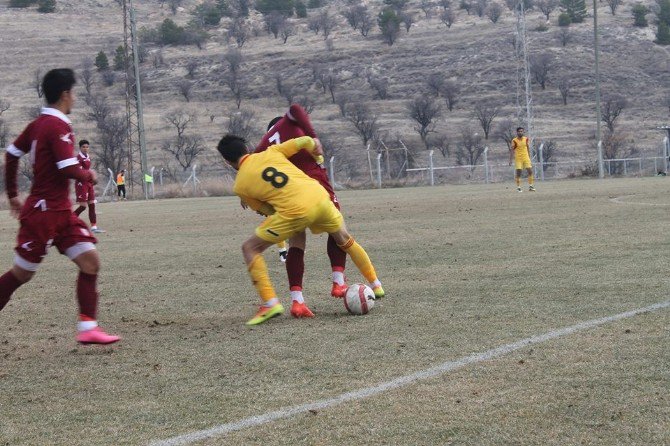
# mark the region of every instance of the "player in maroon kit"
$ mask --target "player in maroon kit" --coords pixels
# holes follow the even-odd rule
[[[97,227],[96,204],[94,185],[89,182],[75,181],[75,193],[77,202],[80,206],[73,212],[78,216],[88,207],[88,212],[92,233],[104,233],[105,231]],[[91,164],[91,159],[89,155],[90,145],[89,140],[81,140],[79,143],[80,150],[77,156],[78,161],[81,169],[86,170],[90,170]]]
[[[271,121],[268,130],[256,148],[255,152],[262,152],[272,145],[279,144],[291,139],[303,136],[309,136],[315,139],[316,143],[321,145],[306,112],[299,104],[292,104],[286,114]],[[313,317],[313,314],[305,304],[302,292],[304,269],[304,252],[306,244],[306,233],[302,232],[289,239],[289,247],[286,265],[292,301],[291,314],[295,317]],[[324,167],[316,162],[312,156],[306,150],[302,150],[289,159],[293,164],[322,185],[330,195],[331,200],[339,211],[340,206]],[[344,274],[346,258],[346,253],[338,247],[333,237],[329,235],[327,245],[327,252],[331,263],[333,284],[330,294],[335,297],[343,297],[347,289]]]
[[[16,140],[7,149],[5,157],[5,178],[10,210],[20,221],[13,267],[0,277],[0,310],[6,305],[14,291],[32,278],[51,245],[70,258],[79,268],[76,292],[80,315],[77,330],[76,341],[85,344],[108,344],[118,341],[120,337],[107,334],[98,327],[96,316],[98,304],[97,277],[100,266],[100,261],[95,245],[97,241],[83,221],[74,215],[69,197],[70,178],[83,183],[97,184],[95,171],[81,169],[74,152],[74,136],[70,120],[67,116],[71,111],[75,98],[73,87],[76,82],[74,73],[71,69],[63,68],[49,71],[42,80],[42,90],[48,105],[42,109],[40,116],[30,123]],[[34,175],[31,191],[23,205],[17,193],[17,175],[20,157],[29,153]]]

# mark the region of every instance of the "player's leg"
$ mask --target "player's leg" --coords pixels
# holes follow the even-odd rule
[[[97,317],[98,301],[99,297],[97,287],[98,273],[100,269],[100,259],[94,244],[98,241],[90,234],[85,223],[72,214],[68,223],[55,239],[54,244],[58,249],[78,266],[79,270],[76,289],[76,297],[79,309],[79,319],[76,340],[83,344],[109,344],[119,341],[120,337],[107,334],[98,326]]]
[[[528,167],[526,167],[526,169],[528,177],[529,191],[535,191],[534,182],[534,175],[533,170],[530,164],[530,162],[528,162]]]
[[[517,188],[517,192],[521,192],[522,191],[521,186],[521,179],[522,169],[518,166],[516,166],[515,173],[515,181]]]
[[[13,293],[21,286],[29,281],[33,276],[35,272],[27,270],[15,264],[13,267],[0,277],[0,312],[9,301]]]
[[[74,211],[75,215],[79,216],[86,209],[87,205],[87,199],[86,192],[85,188],[83,184],[79,182],[75,182],[75,191],[76,199],[78,206]]]
[[[337,244],[333,236],[329,234],[327,242],[327,251],[331,266],[332,274],[332,281],[331,296],[336,297],[344,297],[348,288],[346,282],[345,274],[346,260],[347,255]],[[333,191],[331,195],[331,200],[337,209],[340,210],[339,202]]]
[[[97,201],[95,195],[94,187],[91,183],[88,186],[88,196],[89,214],[89,218],[91,225],[91,231],[95,233],[102,233],[107,232],[97,227],[97,219],[96,208]]]
[[[308,317],[313,317],[314,315],[304,302],[303,289],[304,263],[304,252],[306,245],[306,233],[302,231],[290,237],[288,255],[286,265],[292,303],[291,310],[291,315],[297,318]]]
[[[283,307],[277,298],[276,293],[272,285],[262,253],[276,242],[262,239],[256,235],[253,235],[243,243],[242,248],[243,256],[253,283],[263,303],[256,315],[246,323],[249,325],[256,325],[264,322],[273,317],[281,315],[284,311]]]

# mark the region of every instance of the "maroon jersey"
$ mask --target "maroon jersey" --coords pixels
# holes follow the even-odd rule
[[[317,137],[309,119],[307,112],[298,104],[293,104],[282,118],[269,129],[255,149],[256,153],[266,150],[269,146],[282,143],[291,139],[303,136]],[[289,159],[293,164],[311,177],[313,172],[319,172],[323,170],[308,151],[303,149]]]
[[[79,152],[77,156],[77,157],[79,164],[83,170],[89,170],[91,166],[91,160],[89,155],[81,152]]]
[[[74,154],[74,136],[70,120],[61,112],[52,108],[44,108],[40,116],[29,124],[21,134],[7,150],[9,154],[18,157],[29,153],[34,175],[31,190],[23,209],[38,208],[45,210],[70,210],[72,206],[69,196],[69,178],[63,174],[60,170],[79,163]]]

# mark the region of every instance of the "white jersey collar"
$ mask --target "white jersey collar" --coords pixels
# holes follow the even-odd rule
[[[68,124],[72,123],[70,119],[63,113],[61,111],[54,108],[48,107],[43,107],[41,110],[41,114],[43,114],[57,117]]]

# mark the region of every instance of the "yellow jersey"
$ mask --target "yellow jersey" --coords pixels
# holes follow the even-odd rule
[[[287,159],[304,148],[311,152],[314,147],[314,140],[308,136],[289,140],[281,144],[271,146],[263,152],[246,155],[240,159],[238,171],[233,190],[239,197],[253,209],[270,216],[274,211],[285,217],[294,218],[305,216],[315,206],[323,200],[329,200],[329,196],[325,189],[315,180],[309,177]]]
[[[529,149],[528,151],[529,144],[529,140],[527,136],[520,137],[522,138],[517,137],[513,138],[511,144],[511,148],[514,152],[516,159],[524,159],[529,156]]]

